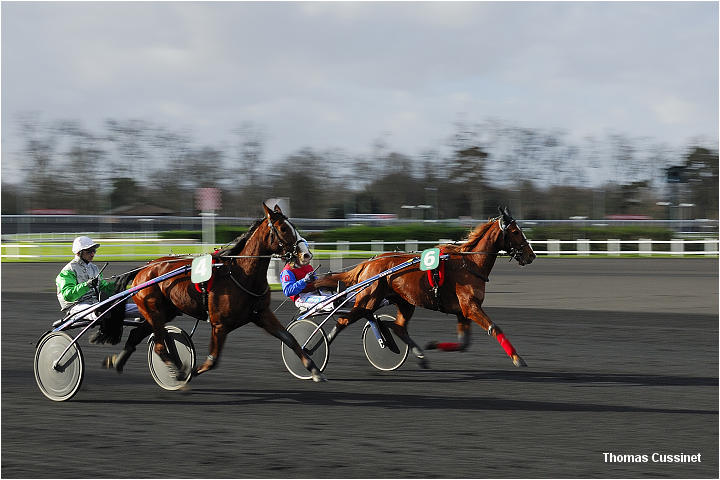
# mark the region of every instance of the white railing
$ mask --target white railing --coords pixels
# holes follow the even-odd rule
[[[528,240],[534,251],[537,255],[558,256],[583,256],[600,255],[604,256],[631,255],[651,256],[656,255],[704,255],[711,256],[719,254],[719,240],[715,238],[698,239],[654,240],[649,239],[627,240],[612,239],[604,240],[588,240],[584,239],[572,240]],[[421,250],[442,243],[451,243],[451,240],[441,240],[435,241],[428,241],[406,240],[402,242],[389,242],[378,240],[370,242],[354,242],[342,241],[327,243],[323,242],[311,243],[311,250],[313,245],[319,250],[335,250],[339,253],[349,254],[354,253],[376,254],[395,250],[399,250],[408,252]],[[350,248],[365,245],[371,248],[362,250]],[[591,245],[604,245],[600,248],[592,248]],[[691,246],[702,245],[701,249]]]

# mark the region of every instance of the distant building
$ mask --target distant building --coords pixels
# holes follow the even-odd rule
[[[31,215],[74,215],[78,213],[73,209],[31,209],[26,211],[26,214]]]
[[[105,213],[111,215],[136,216],[165,216],[176,215],[175,211],[155,205],[141,204],[135,204],[131,205],[125,205],[117,207]]]

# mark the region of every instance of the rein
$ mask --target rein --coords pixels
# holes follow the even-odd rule
[[[391,255],[376,256],[364,261],[362,261],[344,268],[338,271],[332,272],[328,272],[328,274],[345,272],[351,270],[360,264],[388,258],[403,257],[410,255],[415,256],[419,256],[417,250],[412,252],[401,252]],[[475,251],[469,252],[444,252],[443,255],[451,256],[458,255],[456,256],[473,255],[493,255],[498,256],[509,255],[509,251],[504,254],[497,252]],[[510,260],[512,260],[512,255]]]
[[[278,254],[273,254],[269,255],[222,255],[215,258],[223,259],[258,258],[275,258],[284,259],[284,257]],[[164,260],[159,262],[155,262],[155,264],[171,263],[184,261],[201,256],[206,254],[192,254],[188,255],[177,256],[179,258]],[[117,278],[124,275],[147,268],[151,261],[143,265],[125,272],[110,276],[109,279]]]
[[[263,296],[267,294],[270,289],[269,283],[266,288],[266,290],[259,294],[253,292],[249,290],[241,284],[239,282],[232,274],[232,272],[230,269],[229,275],[230,279],[242,290],[246,293],[254,297],[258,298]]]

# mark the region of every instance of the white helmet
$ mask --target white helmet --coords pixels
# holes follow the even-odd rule
[[[100,246],[100,244],[94,242],[90,237],[84,236],[79,236],[74,239],[72,246],[72,253],[77,254],[83,250],[94,247],[96,248]]]

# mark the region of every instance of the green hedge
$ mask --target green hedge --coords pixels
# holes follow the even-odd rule
[[[403,242],[408,239],[420,241],[436,241],[440,239],[461,240],[467,236],[469,229],[465,227],[449,227],[438,225],[416,224],[411,225],[374,227],[370,226],[358,226],[308,233],[306,239],[317,242],[334,242],[340,240],[356,242],[369,242],[373,240],[383,240],[387,242]]]
[[[316,232],[306,232],[302,234],[308,241],[323,242],[334,242],[340,240],[356,242],[369,242],[373,240],[383,240],[387,242],[403,242],[408,239],[423,241],[435,241],[439,239],[463,240],[471,229],[464,227],[449,227],[437,225],[412,224],[394,227],[357,226]],[[216,226],[216,243],[228,243],[246,231],[247,227]],[[179,238],[187,238],[201,240],[203,233],[199,230],[173,230],[158,233],[160,237],[168,239]]]
[[[382,240],[387,243],[395,242],[399,244],[408,239],[420,241],[436,241],[440,239],[459,240],[466,238],[470,230],[466,227],[455,227],[427,224],[412,224],[408,225],[372,227],[374,226],[356,226],[316,232],[308,232],[304,234],[306,239],[316,242],[335,242],[341,240],[353,242],[369,242],[373,240]],[[528,228],[525,229],[526,236],[531,240],[545,240],[549,239],[566,240],[586,239],[593,240],[605,240],[609,239],[634,240],[645,238],[655,240],[672,240],[673,230],[655,227],[620,226],[594,227],[549,226]],[[246,231],[248,227],[237,227],[221,225],[216,227],[216,244],[224,244],[230,242]],[[162,238],[189,238],[201,240],[203,234],[198,230],[173,230],[159,233]],[[351,246],[354,249],[366,250],[368,246]],[[593,250],[605,248],[598,245],[592,245]],[[630,245],[622,249],[631,249]],[[392,248],[389,244],[385,248]],[[402,244],[399,248],[405,248]]]
[[[247,231],[249,227],[237,227],[224,225],[220,225],[215,228],[216,244],[224,244],[230,242]],[[180,238],[202,240],[202,231],[198,230],[172,230],[170,231],[159,232],[159,237],[167,239]]]
[[[601,227],[542,226],[529,229],[525,229],[526,236],[532,240],[546,240],[550,239],[565,240],[574,240],[578,239],[599,240],[615,239],[626,240],[648,239],[657,240],[671,240],[673,237],[673,231],[668,229],[657,227],[641,227],[633,226]]]

